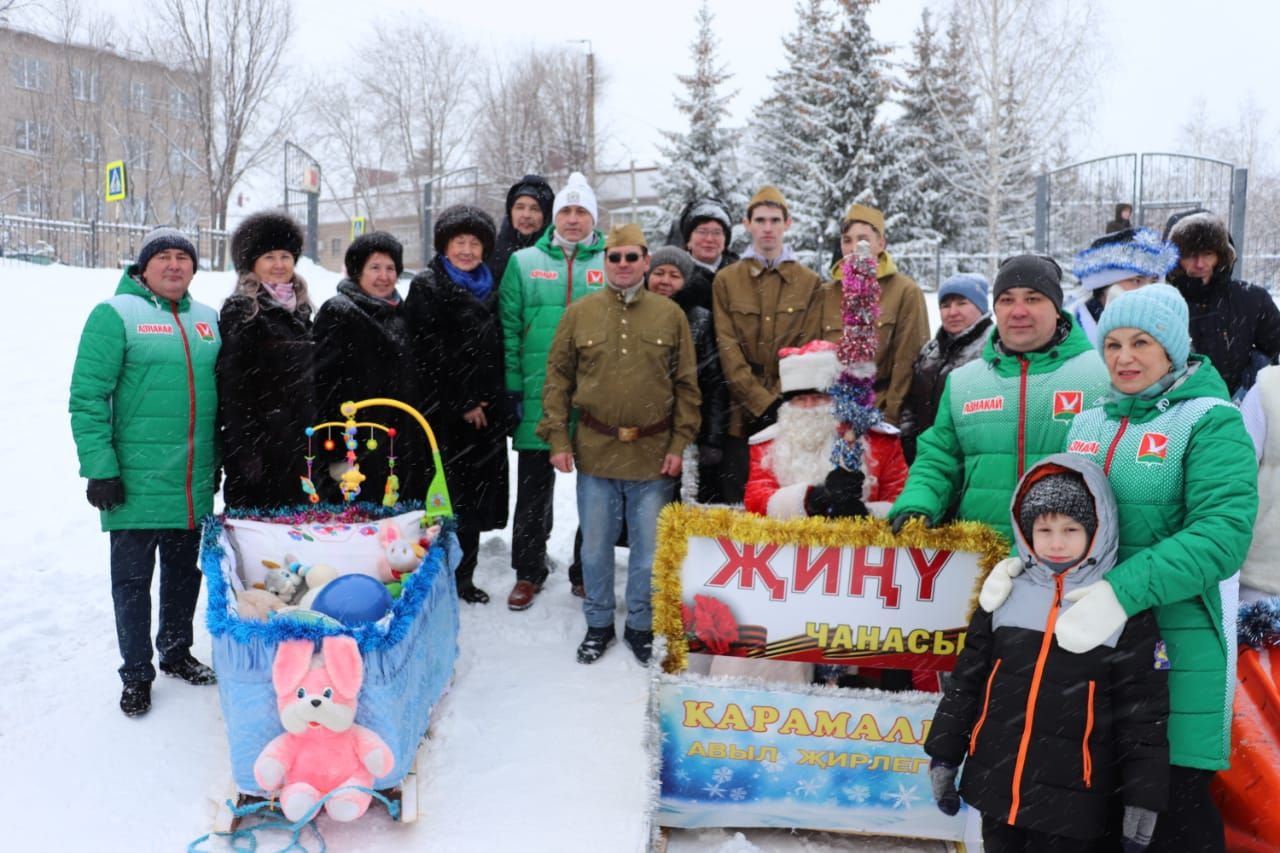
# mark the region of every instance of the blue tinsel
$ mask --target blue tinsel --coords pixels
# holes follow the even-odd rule
[[[1178,250],[1173,244],[1163,241],[1154,230],[1147,228],[1137,229],[1132,241],[1111,243],[1082,251],[1075,259],[1072,272],[1081,280],[1100,271],[1112,269],[1126,270],[1138,275],[1160,278],[1169,272],[1178,262]]]
[[[411,616],[420,610],[439,572],[449,570],[446,537],[454,535],[455,525],[452,519],[446,519],[440,536],[426,554],[417,570],[405,578],[400,597],[393,602],[391,622],[386,629],[373,622],[352,628],[330,626],[288,619],[273,619],[267,622],[240,619],[236,614],[233,592],[224,574],[224,553],[219,538],[224,528],[224,517],[208,516],[204,522],[201,549],[201,566],[206,578],[208,591],[207,623],[210,634],[216,637],[227,633],[237,642],[246,643],[255,637],[271,645],[287,639],[308,639],[316,642],[326,636],[345,635],[355,637],[362,653],[393,646],[404,638],[412,621]],[[309,511],[341,512],[352,505],[308,504],[264,513],[250,510],[228,510],[225,517],[269,520]],[[424,508],[422,502],[404,502],[391,507],[361,502],[354,505],[370,520],[377,520]]]
[[[1238,612],[1238,641],[1240,645],[1258,649],[1265,645],[1280,645],[1280,596],[1241,605]]]

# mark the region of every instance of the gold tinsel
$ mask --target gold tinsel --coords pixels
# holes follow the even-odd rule
[[[657,531],[657,547],[653,569],[653,631],[666,637],[668,652],[663,665],[667,673],[683,672],[688,666],[688,646],[681,613],[682,591],[680,568],[686,556],[689,537],[725,537],[742,543],[842,547],[904,547],[978,553],[981,571],[970,600],[970,613],[975,605],[981,582],[994,565],[1009,554],[1009,543],[991,527],[977,522],[957,522],[931,530],[916,520],[909,522],[895,538],[886,520],[867,517],[831,519],[816,517],[780,520],[726,508],[708,508],[671,503],[660,513]]]

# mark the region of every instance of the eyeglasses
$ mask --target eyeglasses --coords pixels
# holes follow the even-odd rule
[[[724,231],[718,226],[712,226],[710,227],[700,227],[693,230],[692,235],[705,238],[710,237],[724,237]]]
[[[636,263],[641,259],[642,255],[636,252],[629,252],[625,253],[619,252],[611,252],[606,255],[608,262],[616,264],[620,263],[624,261],[627,263]]]

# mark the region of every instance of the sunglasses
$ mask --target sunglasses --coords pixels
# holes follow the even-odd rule
[[[641,259],[642,255],[636,252],[629,252],[625,253],[619,252],[611,252],[606,255],[608,262],[616,264],[624,261],[628,263],[636,263]]]

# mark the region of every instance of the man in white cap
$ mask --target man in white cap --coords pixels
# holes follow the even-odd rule
[[[605,288],[604,235],[596,229],[597,205],[595,194],[582,174],[574,172],[552,202],[552,225],[535,244],[512,255],[498,289],[504,338],[506,383],[509,400],[518,421],[513,434],[513,447],[518,452],[517,490],[512,539],[512,564],[518,578],[507,601],[511,610],[525,610],[531,605],[547,576],[546,543],[551,529],[554,476],[548,445],[535,431],[542,414],[542,398],[548,352],[557,326],[567,306],[582,297]]]

